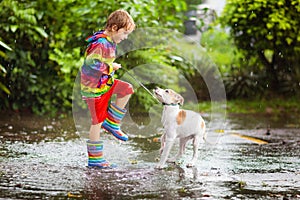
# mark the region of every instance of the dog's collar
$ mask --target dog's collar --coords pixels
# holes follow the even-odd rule
[[[179,106],[178,102],[177,104],[173,103],[171,103],[173,104],[162,103],[163,105],[170,106]]]

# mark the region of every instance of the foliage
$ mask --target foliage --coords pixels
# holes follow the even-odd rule
[[[246,98],[251,99],[254,97],[262,97],[264,93],[264,76],[255,72],[251,71],[249,71],[249,67],[241,68],[233,66],[231,68],[231,72],[224,76],[223,80],[225,85],[227,97],[228,99],[237,98]]]
[[[232,39],[226,31],[219,28],[211,29],[203,33],[201,40],[201,44],[205,47],[209,55],[219,68],[222,74],[227,96],[228,99],[237,98],[247,98],[256,97],[264,95],[264,90],[266,83],[266,74],[260,72],[260,66],[254,61],[250,59],[245,59],[242,53],[237,48],[234,44]]]
[[[37,64],[32,58],[39,53],[42,58],[43,52],[32,52],[30,48],[32,44],[32,49],[35,48],[37,43],[43,44],[43,40],[48,36],[42,28],[37,25],[37,11],[31,7],[34,5],[30,2],[20,4],[15,1],[9,1],[5,0],[1,2],[1,14],[2,18],[1,23],[1,27],[3,27],[0,31],[2,37],[5,41],[7,45],[11,47],[13,51],[7,53],[6,59],[1,61],[2,66],[5,66],[7,73],[3,82],[7,86],[12,93],[8,96],[14,100],[9,102],[5,97],[7,96],[3,94],[0,96],[4,98],[3,103],[7,105],[9,103],[15,110],[20,105],[27,107],[31,98],[31,92],[27,90],[29,84],[35,84],[37,75],[33,73],[31,75],[31,70],[35,68]]]
[[[169,53],[163,49],[151,48],[147,49],[139,50],[125,54],[117,60],[122,64],[122,67],[126,70],[118,70],[117,72],[121,79],[130,82],[134,86],[135,92],[130,100],[130,107],[134,108],[131,113],[132,114],[144,112],[149,110],[156,101],[148,94],[149,93],[138,84],[142,83],[149,91],[153,90],[156,86],[173,88],[175,90],[180,91],[181,89],[178,83],[179,81],[178,71],[172,67],[169,59],[168,58]]]
[[[226,31],[222,29],[215,27],[209,29],[202,34],[201,39],[201,45],[205,48],[208,53],[208,54],[214,62],[219,68],[221,72],[225,75],[230,74],[231,70],[230,66],[237,64],[239,60],[243,58],[241,54],[238,50],[234,44],[232,39]]]
[[[186,0],[186,4],[188,5],[188,10],[196,10],[198,5],[202,3],[204,1],[202,0]]]
[[[241,52],[245,55],[245,59],[252,60],[252,59],[262,65],[260,73],[266,74],[266,87],[278,93],[289,93],[293,94],[295,91],[290,89],[294,83],[299,83],[299,72],[300,38],[299,34],[300,28],[300,20],[299,16],[300,12],[300,2],[297,0],[286,1],[282,0],[228,0],[222,15],[219,19],[220,23],[225,27],[230,27],[230,33],[233,38],[235,43]],[[296,90],[300,89],[298,84]],[[285,86],[289,84],[289,88]]]
[[[181,0],[154,1],[138,0],[133,1],[129,0],[106,1],[72,0],[57,0],[53,1],[37,0],[25,0],[21,1],[11,0],[4,0],[0,2],[1,10],[0,34],[1,36],[0,41],[6,44],[0,46],[0,59],[1,69],[6,75],[1,77],[1,101],[0,108],[5,109],[9,108],[14,110],[25,109],[29,109],[39,114],[50,113],[54,114],[58,111],[70,111],[72,104],[72,89],[75,78],[82,63],[82,59],[85,46],[84,39],[93,32],[98,30],[104,27],[107,16],[114,10],[122,8],[128,10],[136,21],[138,27],[144,27],[153,26],[169,28],[183,29],[182,24],[182,17],[186,7],[185,1]],[[12,50],[4,53],[4,48],[7,44]],[[151,54],[145,53],[143,57],[151,58]],[[7,94],[9,89],[10,95]]]
[[[178,49],[173,50],[173,54],[170,58],[173,64],[177,68],[193,89],[193,93],[194,92],[198,100],[202,101],[205,100],[216,100],[214,95],[218,93],[218,100],[221,100],[223,98],[222,93],[223,83],[221,78],[219,72],[218,68],[202,46],[196,43],[189,43],[182,41],[178,41],[178,43],[173,46]],[[188,91],[182,93],[186,100],[190,100],[188,96],[194,96],[188,93],[190,92]]]
[[[1,80],[0,82],[0,91],[4,92],[6,95],[10,95],[10,91],[2,82]],[[7,72],[5,68],[5,67],[0,64],[0,80],[6,76]],[[3,42],[1,40],[1,36],[0,39],[0,46],[1,46],[7,50],[12,51],[12,49]],[[7,58],[7,54],[5,52],[0,49],[0,58],[3,58],[1,59],[6,60]],[[6,104],[8,103],[6,102],[5,102]],[[1,92],[0,94],[1,96]]]

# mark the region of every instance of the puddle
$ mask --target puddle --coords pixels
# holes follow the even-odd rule
[[[188,145],[183,164],[177,165],[170,164],[168,168],[161,170],[154,169],[157,162],[158,152],[161,145],[153,140],[161,129],[152,129],[149,134],[144,134],[146,125],[140,125],[134,128],[136,132],[130,135],[132,139],[125,143],[120,143],[114,140],[109,136],[104,137],[105,148],[104,153],[109,161],[118,164],[118,169],[108,170],[99,170],[86,167],[87,160],[85,139],[79,136],[75,129],[71,119],[57,120],[42,119],[32,116],[13,117],[2,117],[0,125],[0,199],[7,199],[295,199],[300,198],[300,130],[295,128],[273,126],[268,136],[264,127],[254,127],[263,122],[263,119],[249,119],[245,116],[232,117],[228,119],[228,124],[223,132],[208,130],[209,137],[216,137],[212,144],[202,144],[199,149],[200,153],[199,158],[194,168],[186,168],[185,164],[192,156],[192,147]],[[231,135],[232,132],[259,138],[269,143],[260,145],[243,138]],[[176,154],[177,143],[170,154]],[[253,121],[243,128],[241,124],[248,122]],[[298,124],[294,120],[292,124]],[[129,126],[127,131],[131,131]]]

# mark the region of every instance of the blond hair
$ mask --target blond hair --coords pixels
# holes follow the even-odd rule
[[[135,24],[132,18],[127,11],[123,10],[119,9],[121,10],[117,10],[110,14],[107,20],[106,26],[105,29],[110,32],[112,31],[115,26],[117,31],[122,28],[123,28],[127,30],[133,29],[135,28]]]

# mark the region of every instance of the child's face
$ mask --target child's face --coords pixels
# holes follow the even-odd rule
[[[128,30],[124,28],[122,28],[117,31],[113,31],[111,37],[113,41],[117,44],[121,42],[123,40],[127,39],[128,35],[133,31],[132,29],[128,29]]]

